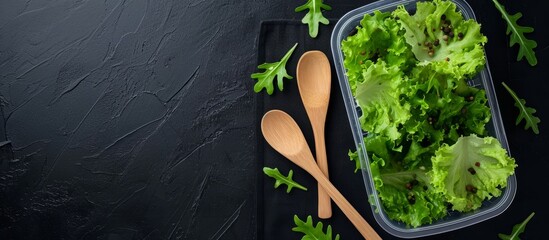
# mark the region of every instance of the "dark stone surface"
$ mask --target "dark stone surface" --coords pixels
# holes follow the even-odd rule
[[[248,77],[257,67],[260,21],[273,19],[300,20],[304,13],[294,13],[293,9],[303,3],[292,1],[220,1],[118,0],[99,1],[83,0],[1,0],[0,6],[0,239],[263,239],[263,219],[258,219],[258,191],[262,191],[258,149],[263,137],[258,131],[258,98],[266,97],[252,92],[254,81]],[[541,239],[549,213],[544,199],[549,161],[545,152],[549,135],[544,123],[549,117],[547,112],[549,33],[546,27],[548,3],[544,1],[501,1],[511,13],[522,12],[521,24],[534,27],[537,31],[527,36],[539,42],[536,50],[538,65],[532,68],[525,61],[515,62],[517,46],[509,48],[504,22],[490,0],[470,1],[489,41],[486,50],[512,154],[517,160],[518,191],[512,206],[498,217],[464,229],[436,236],[428,239],[495,239],[498,232],[509,233],[513,225],[521,221],[532,211],[537,212],[522,237],[526,239]],[[512,99],[501,85],[504,81],[538,111],[536,115],[542,120],[539,136],[514,125],[518,112]],[[348,11],[373,1],[327,1],[334,9],[324,14],[335,20]],[[342,216],[329,221],[344,239],[356,239],[360,236]],[[365,191],[343,192],[367,219],[373,219],[367,206],[359,205]],[[355,166],[342,164],[348,168],[335,169],[336,181],[342,184],[361,178],[350,173]],[[316,195],[312,189],[290,203],[294,207]],[[288,231],[287,238],[295,238],[289,226],[280,226],[281,231]],[[383,237],[392,238],[377,227]]]

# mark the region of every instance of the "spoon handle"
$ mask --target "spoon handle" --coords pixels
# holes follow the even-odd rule
[[[325,141],[324,125],[318,125],[318,127],[313,126],[313,130],[315,142],[316,158],[317,164],[320,169],[326,178],[329,179],[329,175],[327,157]],[[327,219],[332,216],[331,199],[319,182],[318,187],[318,214],[319,218],[323,219]]]
[[[365,239],[370,240],[380,240],[382,239],[375,231],[367,222],[357,211],[324,175],[318,168],[311,167],[308,172],[312,175],[330,196],[355,227],[361,234]]]

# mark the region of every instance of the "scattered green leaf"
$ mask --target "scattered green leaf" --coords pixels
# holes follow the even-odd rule
[[[520,240],[519,235],[520,234],[524,232],[526,225],[531,219],[534,216],[535,212],[532,212],[524,221],[520,223],[515,225],[512,230],[512,233],[509,235],[507,235],[499,233],[498,236],[500,239],[505,240]]]
[[[538,123],[540,123],[540,119],[539,118],[534,116],[533,114],[536,113],[536,109],[525,106],[526,102],[524,99],[520,99],[513,90],[508,87],[503,81],[502,83],[503,85],[510,94],[515,101],[515,106],[520,109],[519,115],[516,120],[516,125],[517,125],[524,119],[526,123],[525,124],[525,130],[529,128],[533,129],[532,130],[535,134],[539,134]]]
[[[296,215],[294,215],[294,221],[297,227],[292,228],[292,231],[299,232],[303,233],[305,235],[300,240],[332,240],[332,229],[330,225],[327,226],[326,233],[323,232],[323,222],[318,222],[315,228],[311,215],[309,215],[306,222],[304,222]],[[335,237],[335,240],[339,240],[340,237],[338,233]]]
[[[331,10],[332,8],[328,5],[323,3],[323,0],[308,0],[305,4],[300,6],[295,9],[295,12],[300,12],[309,9],[308,13],[302,18],[302,23],[308,24],[309,31],[309,35],[314,38],[318,35],[319,27],[319,22],[325,25],[329,25],[329,20],[322,15],[322,10]]]
[[[494,2],[495,6],[501,13],[503,18],[507,23],[507,27],[506,34],[509,35],[510,33],[510,47],[517,43],[519,44],[519,51],[517,57],[517,61],[518,61],[525,57],[531,66],[535,66],[537,63],[537,59],[535,55],[534,48],[537,47],[537,42],[531,39],[527,39],[524,35],[524,33],[530,33],[534,31],[534,28],[522,26],[518,25],[517,21],[522,17],[522,13],[519,12],[513,15],[508,14],[503,6],[496,0],[491,0]]]
[[[251,79],[257,79],[257,82],[254,86],[254,90],[256,93],[260,92],[264,87],[270,96],[274,90],[273,81],[276,75],[279,90],[283,92],[283,78],[292,79],[294,78],[287,74],[286,68],[286,64],[298,44],[296,43],[283,57],[280,61],[272,63],[263,63],[256,68],[261,69],[265,69],[265,71],[261,73],[255,73],[251,74]]]
[[[265,167],[264,166],[263,171],[266,175],[275,179],[276,180],[274,186],[277,189],[280,185],[285,184],[287,185],[287,191],[285,192],[289,193],[292,189],[294,187],[295,187],[302,190],[307,191],[307,188],[299,184],[292,179],[293,175],[293,171],[291,169],[289,172],[287,177],[280,173],[280,171],[276,168],[272,169],[272,168]]]

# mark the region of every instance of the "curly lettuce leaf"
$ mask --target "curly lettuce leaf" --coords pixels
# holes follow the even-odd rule
[[[490,121],[491,117],[490,109],[487,105],[487,98],[484,90],[466,86],[462,89],[459,87],[452,88],[440,87],[441,83],[436,80],[438,87],[433,87],[429,90],[428,82],[417,84],[415,95],[406,99],[411,105],[412,116],[400,131],[407,136],[409,140],[422,141],[426,138],[429,142],[446,143],[454,143],[460,135],[476,134],[482,136],[486,135],[486,124]]]
[[[400,152],[401,148],[396,148],[394,142],[389,139],[388,137],[379,135],[372,134],[368,134],[368,136],[364,138],[364,142],[365,142],[368,153],[377,155],[377,156],[387,160],[392,159],[391,153],[395,152]]]
[[[392,66],[398,66],[400,70],[406,73],[416,64],[413,53],[404,36],[404,31],[396,20],[392,18],[386,18],[385,21],[385,25],[389,32],[391,41],[389,45],[386,50],[386,54],[382,54],[381,59],[387,63]]]
[[[517,21],[522,17],[522,13],[519,12],[513,15],[511,15],[505,10],[504,6],[500,4],[497,0],[492,0],[496,7],[502,14],[502,18],[506,21],[507,25],[506,34],[510,35],[510,39],[509,46],[511,47],[518,43],[519,45],[519,49],[517,57],[517,61],[519,61],[525,57],[531,66],[535,66],[537,63],[537,59],[535,53],[533,49],[537,47],[537,42],[531,39],[527,39],[524,35],[524,33],[532,33],[535,29],[531,27],[522,26],[518,25]]]
[[[327,225],[326,233],[324,233],[323,228],[323,223],[319,221],[315,227],[311,216],[309,215],[306,220],[306,222],[302,221],[297,215],[294,215],[294,222],[296,225],[296,227],[292,228],[292,231],[299,232],[303,233],[304,235],[300,240],[332,240],[332,230],[331,225]],[[339,240],[341,235],[337,234],[336,233],[335,240]]]
[[[355,98],[362,111],[362,115],[359,119],[363,130],[369,132],[386,136],[393,140],[398,139],[401,135],[398,130],[400,124],[404,124],[410,117],[409,107],[409,103],[400,103],[400,95],[402,90],[405,82],[397,66],[389,67],[383,62],[379,62],[371,65],[363,73],[364,81],[357,84]]]
[[[487,100],[485,90],[478,90],[473,94],[465,98],[466,102],[465,106],[461,110],[461,116],[458,122],[464,126],[462,130],[463,135],[475,134],[481,136],[486,135],[486,124],[490,121],[491,117],[490,109],[487,105],[488,100]]]
[[[382,201],[385,211],[390,218],[404,223],[413,227],[417,227],[426,224],[428,224],[447,215],[447,209],[443,195],[434,191],[424,170],[397,170],[393,167],[387,167],[386,163],[383,159],[373,155],[373,160],[370,165],[373,179],[379,196]]]
[[[342,41],[342,50],[345,57],[344,62],[350,84],[351,90],[354,93],[356,89],[356,85],[364,80],[362,72],[374,62],[383,61],[392,66],[398,66],[404,71],[414,65],[415,61],[412,53],[403,35],[404,31],[400,27],[396,20],[391,17],[390,13],[383,13],[376,11],[372,14],[366,14],[360,22],[360,26],[358,26],[354,35],[348,37]]]
[[[398,18],[399,22],[406,31],[405,35],[407,43],[410,45],[415,56],[420,62],[419,64],[429,64],[433,62],[437,62],[446,61],[450,63],[446,71],[452,71],[457,77],[468,76],[472,76],[477,73],[485,64],[483,45],[487,42],[487,38],[480,32],[480,24],[472,19],[464,20],[460,12],[456,11],[456,5],[450,1],[436,0],[430,2],[418,2],[415,14],[411,15],[403,6],[399,6],[393,13],[393,16]]]
[[[515,101],[515,106],[520,110],[518,116],[516,120],[516,125],[517,125],[523,120],[525,121],[525,125],[524,129],[527,130],[525,129],[531,128],[532,130],[535,134],[539,134],[539,130],[538,125],[539,124],[541,120],[537,117],[536,117],[532,114],[536,113],[536,109],[529,107],[525,106],[526,102],[524,99],[520,99],[512,89],[507,86],[503,81],[502,83],[505,88],[510,94]]]
[[[308,0],[306,3],[296,8],[294,12],[300,12],[308,9],[309,10],[302,20],[302,24],[308,24],[309,34],[312,38],[316,38],[318,34],[319,28],[319,22],[325,25],[329,25],[329,20],[322,15],[322,10],[332,10],[331,6],[323,3],[323,0]]]
[[[457,79],[451,74],[440,71],[438,64],[414,67],[409,78],[410,83],[404,101],[411,103],[410,111],[412,115],[399,131],[409,143],[404,142],[404,162],[410,169],[419,166],[429,166],[434,151],[444,143],[451,144],[457,141],[458,137],[462,135],[476,134],[482,136],[486,134],[485,126],[491,117],[484,90],[469,87],[462,79]]]
[[[258,79],[254,87],[254,91],[258,94],[264,87],[270,96],[274,90],[273,81],[276,76],[279,90],[283,92],[283,78],[292,79],[294,78],[287,74],[286,68],[286,64],[298,44],[296,43],[283,57],[280,61],[271,63],[263,63],[256,68],[261,69],[265,69],[265,71],[261,73],[255,73],[251,74],[251,79]]]
[[[479,208],[484,200],[493,198],[501,195],[501,188],[506,187],[508,177],[512,175],[516,166],[514,159],[509,156],[498,140],[492,137],[488,137],[480,138],[473,134],[465,137],[460,137],[456,143],[452,145],[445,145],[436,151],[435,155],[432,159],[433,166],[430,174],[432,183],[437,192],[444,194],[447,199],[452,205],[452,210],[463,211],[469,211]]]

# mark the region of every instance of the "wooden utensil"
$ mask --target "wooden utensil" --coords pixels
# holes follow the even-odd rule
[[[293,118],[286,113],[280,110],[271,110],[263,116],[261,124],[261,129],[265,139],[275,150],[312,175],[348,218],[365,239],[373,239],[377,240],[381,238],[375,231],[332,184],[321,171],[315,162],[310,149],[305,139],[301,130]]]
[[[316,154],[315,155],[318,167],[329,180],[329,175],[325,141],[325,123],[329,103],[331,87],[331,70],[329,60],[323,52],[319,51],[308,51],[301,56],[298,63],[296,73],[299,92],[311,124],[314,136]],[[332,213],[330,197],[319,184],[318,187],[318,214],[319,218],[326,219],[331,217]]]

